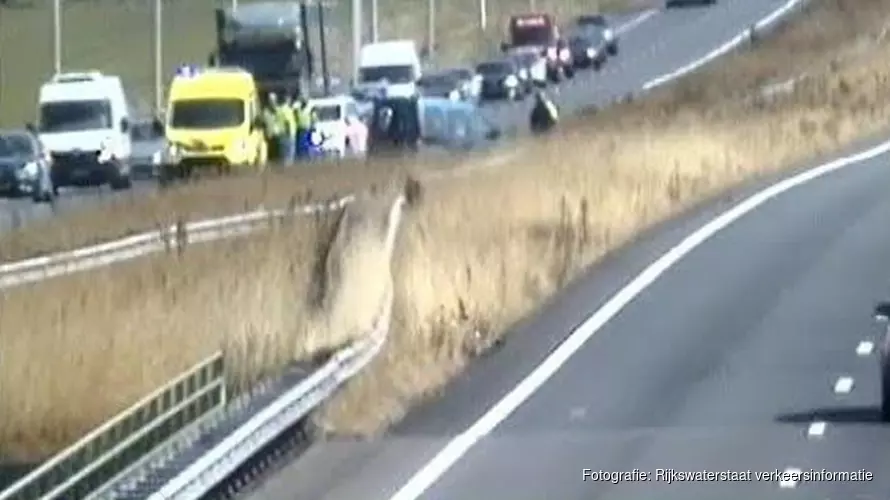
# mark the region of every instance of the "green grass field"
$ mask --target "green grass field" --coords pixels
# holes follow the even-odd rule
[[[62,70],[97,69],[110,74],[119,74],[148,108],[153,104],[152,45],[153,0],[61,0],[62,6]],[[19,126],[33,119],[38,86],[52,73],[52,0],[11,0],[10,5],[0,9],[0,126]],[[437,7],[436,23],[437,61],[442,64],[469,60],[468,54],[486,54],[498,45],[507,15],[530,9],[531,0],[488,0],[488,30],[483,34],[478,23],[479,0],[435,0]],[[163,0],[163,22],[165,83],[176,66],[185,62],[204,63],[214,43],[213,9],[219,5],[229,5],[229,0]],[[379,0],[380,35],[382,39],[409,37],[424,45],[427,37],[428,0]],[[348,74],[351,63],[351,0],[327,0],[333,4],[328,16],[328,42],[332,73]],[[566,16],[580,12],[619,9],[631,5],[647,4],[646,0],[536,0],[535,8]],[[370,0],[364,0],[366,15],[370,10]]]

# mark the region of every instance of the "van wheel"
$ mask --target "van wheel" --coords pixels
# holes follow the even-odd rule
[[[123,175],[118,175],[113,177],[109,184],[112,190],[116,191],[127,190],[132,187],[132,180],[129,174]]]

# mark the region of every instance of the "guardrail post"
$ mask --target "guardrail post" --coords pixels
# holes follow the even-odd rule
[[[187,226],[185,221],[181,218],[177,220],[175,228],[175,237],[177,254],[182,255],[188,242]]]

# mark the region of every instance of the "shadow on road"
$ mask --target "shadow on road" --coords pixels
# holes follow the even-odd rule
[[[783,423],[806,423],[816,421],[820,421],[838,424],[865,424],[882,425],[880,410],[877,406],[852,406],[850,407],[820,408],[804,412],[783,414],[776,417],[776,421]]]

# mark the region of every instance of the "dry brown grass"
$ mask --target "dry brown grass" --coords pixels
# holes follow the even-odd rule
[[[221,347],[227,355],[227,373],[234,388],[244,387],[295,359],[305,359],[345,343],[370,326],[391,286],[389,260],[383,249],[383,228],[391,195],[377,200],[364,200],[340,213],[284,223],[256,238],[189,247],[182,255],[164,255],[108,269],[35,284],[0,295],[0,351],[3,355],[0,372],[0,458],[30,459],[54,451]]]
[[[401,415],[411,402],[434,392],[518,317],[531,310],[581,268],[623,242],[635,232],[737,182],[836,147],[860,135],[882,128],[890,111],[888,47],[882,44],[833,64],[831,53],[852,46],[856,33],[877,32],[890,13],[890,0],[819,0],[811,15],[757,50],[734,56],[672,89],[664,89],[647,98],[579,119],[578,123],[546,141],[520,145],[508,166],[480,159],[455,168],[464,175],[428,175],[427,165],[380,172],[381,179],[411,171],[424,180],[424,199],[406,218],[393,274],[396,300],[395,319],[387,348],[365,375],[353,382],[323,417],[323,425],[340,432],[371,432]],[[355,323],[342,324],[308,306],[306,296],[331,224],[300,221],[253,242],[229,242],[195,249],[180,259],[160,258],[25,287],[0,296],[0,394],[0,445],[24,453],[53,449],[221,345],[249,346],[236,364],[238,377],[249,379],[307,350],[306,317],[309,325],[340,325],[335,332],[356,332]],[[746,98],[766,78],[786,78],[805,67],[826,69],[793,94],[760,105]],[[388,270],[377,252],[356,245],[363,287],[385,287]],[[229,202],[212,187],[196,187],[183,206],[215,207]],[[362,294],[341,299],[348,307],[327,307],[321,312],[340,311],[346,316],[376,302]],[[166,210],[161,205],[146,212],[152,221]],[[314,346],[335,344],[345,337],[338,336]],[[314,174],[306,174],[305,184],[315,186]],[[362,177],[350,171],[348,183]],[[328,268],[353,269],[346,263]],[[692,89],[709,89],[695,96]]]
[[[367,373],[349,385],[318,419],[325,429],[346,434],[372,434],[399,417],[417,400],[434,394],[472,358],[580,270],[643,229],[737,183],[836,148],[860,136],[885,129],[890,110],[890,66],[886,62],[889,46],[881,44],[853,55],[848,49],[860,34],[877,33],[890,15],[890,0],[824,0],[816,3],[808,17],[752,52],[736,55],[671,89],[665,89],[646,99],[579,120],[577,126],[554,138],[519,151],[516,160],[500,168],[476,169],[471,177],[441,178],[427,183],[423,204],[406,220],[396,265],[396,317],[387,348]],[[764,105],[746,98],[768,79],[789,77],[818,67],[825,70],[794,93]],[[845,61],[833,61],[840,52],[846,53]]]

